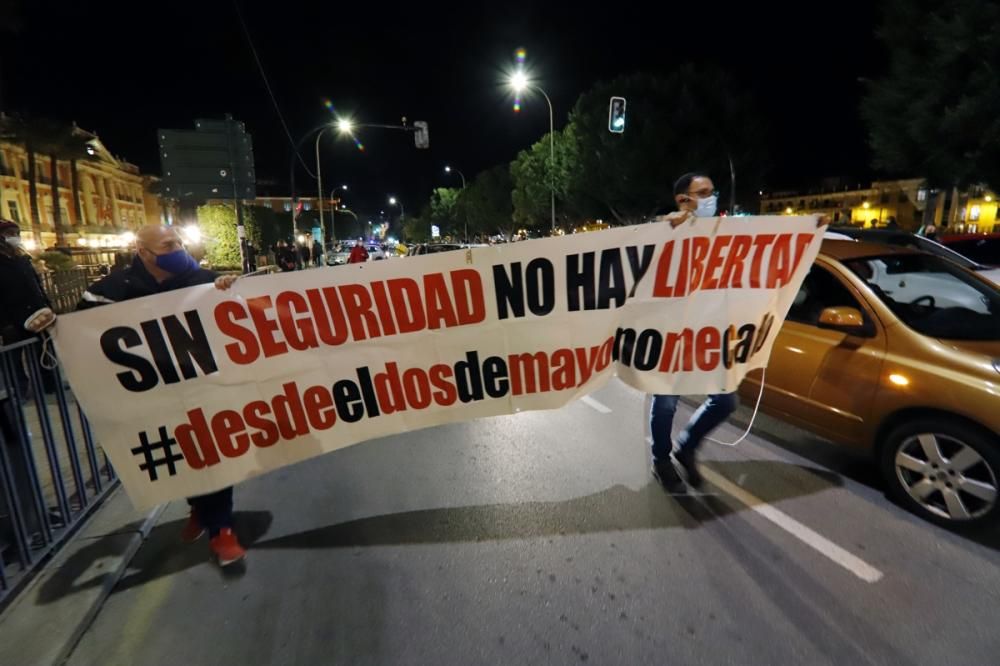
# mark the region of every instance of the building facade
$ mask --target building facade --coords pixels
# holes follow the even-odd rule
[[[784,215],[827,214],[834,223],[868,227],[885,226],[889,217],[894,217],[901,228],[915,232],[926,221],[954,233],[971,233],[999,231],[996,195],[981,186],[964,192],[928,190],[922,178],[886,181],[875,181],[867,187],[843,186],[836,180],[825,181],[821,187],[805,192],[775,192],[762,194],[760,202],[760,214]]]
[[[95,135],[78,130],[87,140],[87,158],[75,161],[80,207],[75,206],[72,163],[56,159],[58,191],[53,195],[52,158],[39,152],[35,154],[35,168],[38,209],[38,226],[33,224],[28,173],[28,155],[23,145],[11,142],[0,142],[0,216],[14,220],[21,226],[25,247],[31,250],[55,247],[57,243],[54,207],[59,207],[65,245],[72,247],[119,247],[127,245],[130,238],[127,234],[146,224],[165,222],[159,199],[151,190],[156,178],[140,174],[138,167],[112,155]]]

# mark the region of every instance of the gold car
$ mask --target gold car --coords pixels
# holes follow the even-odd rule
[[[777,337],[766,373],[762,410],[835,442],[872,451],[879,464],[891,495],[914,512],[934,522],[951,526],[975,526],[998,521],[1000,462],[1000,288],[939,257],[907,249],[856,241],[826,240]],[[757,400],[761,373],[752,373],[739,389],[745,399]]]

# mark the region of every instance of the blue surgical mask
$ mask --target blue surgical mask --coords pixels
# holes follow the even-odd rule
[[[197,265],[193,258],[183,249],[179,249],[172,252],[160,255],[156,255],[156,266],[161,269],[167,272],[175,275],[180,274],[197,267]]]
[[[712,217],[716,215],[717,209],[717,203],[718,197],[714,194],[707,197],[697,199],[697,206],[695,212],[695,217]]]

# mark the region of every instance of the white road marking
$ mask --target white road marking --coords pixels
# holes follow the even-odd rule
[[[589,396],[585,396],[580,400],[586,404],[590,407],[599,412],[604,414],[611,413],[612,409],[606,406],[595,399]]]
[[[752,510],[866,582],[874,583],[882,579],[884,574],[877,569],[803,524],[751,494],[710,469],[701,466],[701,472],[705,479]]]

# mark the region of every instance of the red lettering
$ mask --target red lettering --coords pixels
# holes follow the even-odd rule
[[[297,436],[306,435],[309,431],[304,409],[295,383],[291,382],[282,385],[283,393],[272,400],[272,408],[281,437],[286,440],[291,440]]]
[[[451,272],[451,280],[454,293],[456,310],[459,324],[464,325],[478,323],[484,321],[486,313],[484,300],[482,280],[479,272],[471,269],[462,269]]]
[[[766,288],[771,289],[782,286],[788,282],[789,278],[791,242],[791,234],[782,234],[777,237],[768,261],[768,270]]]
[[[386,365],[386,372],[376,374],[373,379],[377,400],[382,413],[390,414],[400,411],[406,411],[406,402],[400,381],[397,364],[389,361]]]
[[[709,253],[711,242],[707,237],[702,236],[698,236],[691,239],[692,252],[691,253],[691,263],[690,267],[691,275],[689,285],[689,293],[693,292],[699,288],[704,274],[704,261]]]
[[[761,284],[760,276],[763,253],[767,246],[773,242],[775,238],[775,234],[760,234],[754,238],[754,255],[751,263],[750,278],[750,288],[760,288]]]
[[[233,410],[223,410],[212,416],[211,427],[218,449],[224,456],[232,458],[239,457],[249,450],[250,442],[249,437],[245,432],[245,427],[239,413]]]
[[[681,333],[668,332],[665,337],[663,351],[659,368],[659,372],[671,372],[675,373],[681,370],[688,372],[693,369],[693,331],[686,327]]]
[[[665,245],[658,261],[654,284],[653,284],[652,296],[658,298],[673,297],[673,289],[668,283],[674,245],[674,241],[668,241]]]
[[[722,251],[728,247],[734,237],[731,236],[717,236],[712,246],[705,270],[702,285],[702,289],[710,290],[719,288],[719,281],[714,275],[721,267],[724,259]]]
[[[437,329],[443,327],[452,327],[457,326],[458,322],[443,275],[439,273],[424,275],[424,294],[427,312],[427,325],[429,329]]]
[[[788,273],[789,281],[795,273],[804,255],[805,250],[811,243],[815,237],[814,234],[808,233],[804,233],[796,235],[794,263]]]
[[[696,340],[696,362],[699,369],[703,371],[709,371],[714,369],[719,365],[720,355],[721,334],[715,327],[704,327],[698,333]]]
[[[438,390],[433,392],[434,401],[439,405],[444,406],[449,406],[455,403],[457,399],[457,389],[452,383],[448,381],[453,375],[453,370],[450,366],[443,364],[436,364],[430,368],[430,381],[433,387]]]
[[[327,345],[336,346],[346,342],[348,330],[338,291],[333,287],[322,288],[322,293],[326,303],[326,309],[331,317],[328,321],[326,317],[317,316],[317,322],[320,339]],[[309,290],[308,294],[313,307],[313,311],[317,313],[323,309],[322,305],[318,303],[319,299],[318,295],[313,296],[314,290]]]
[[[324,387],[314,386],[305,391],[302,398],[309,424],[316,430],[325,430],[333,427],[336,421],[336,416],[333,399],[329,390]]]
[[[402,378],[403,388],[408,404],[415,409],[423,409],[430,405],[431,399],[431,393],[428,379],[424,371],[418,368],[412,368],[405,371]]]
[[[220,459],[202,409],[198,408],[187,413],[188,423],[182,424],[175,429],[174,436],[188,465],[193,469],[197,470],[220,463]]]
[[[301,294],[291,291],[286,291],[278,294],[275,303],[275,307],[282,332],[289,346],[296,350],[303,350],[319,347],[315,330],[310,317],[294,319],[293,314],[309,314],[309,307],[307,301]]]
[[[376,338],[381,335],[376,316],[372,311],[373,304],[369,293],[362,285],[348,284],[339,287],[344,306],[350,326],[353,339],[357,341],[364,340],[368,337]]]
[[[248,317],[242,305],[235,301],[225,301],[216,306],[214,313],[217,326],[223,334],[235,339],[239,342],[227,344],[224,348],[230,359],[236,364],[243,365],[255,362],[260,355],[260,351],[257,340],[252,331],[235,323],[235,320],[243,320]]]
[[[286,353],[288,348],[284,343],[276,341],[273,335],[278,329],[278,323],[268,318],[265,311],[271,308],[272,304],[270,296],[261,296],[249,299],[246,303],[257,332],[264,355],[268,358]]]
[[[386,284],[398,327],[400,333],[408,333],[422,330],[427,326],[419,286],[413,279],[406,278],[389,279]]]
[[[279,432],[274,422],[263,417],[271,413],[270,407],[265,401],[259,400],[247,404],[243,410],[243,417],[247,427],[259,430],[249,436],[255,447],[265,448],[274,444],[279,440]]]
[[[385,283],[381,281],[376,281],[370,285],[376,308],[378,311],[384,335],[393,335],[397,332],[393,321],[387,296]]]
[[[719,287],[723,289],[736,288],[742,288],[742,278],[744,270],[744,262],[752,246],[752,236],[746,235],[735,235],[733,239],[732,246],[728,254]]]

